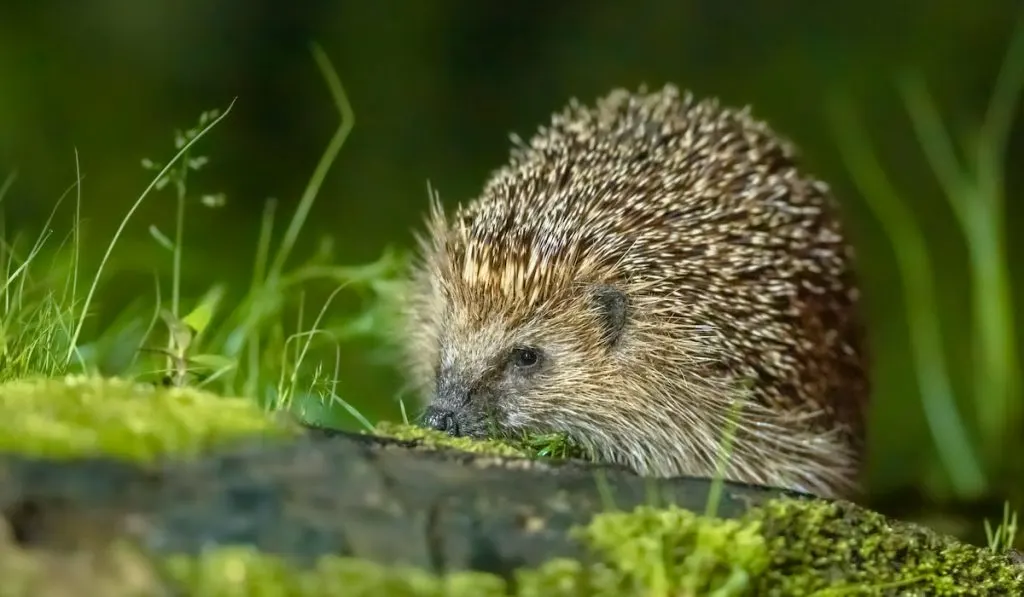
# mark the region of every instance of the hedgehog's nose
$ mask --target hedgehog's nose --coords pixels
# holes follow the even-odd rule
[[[427,408],[423,418],[425,425],[433,429],[445,432],[453,436],[458,436],[458,426],[453,411],[431,406]]]

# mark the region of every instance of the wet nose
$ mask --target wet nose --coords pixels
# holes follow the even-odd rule
[[[453,436],[458,436],[458,426],[452,411],[431,406],[426,409],[423,419],[426,426],[441,431],[446,432]]]

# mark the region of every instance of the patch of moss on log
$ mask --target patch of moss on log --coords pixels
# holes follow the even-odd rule
[[[768,501],[746,513],[742,519],[759,524],[772,560],[759,579],[761,589],[786,588],[784,593],[757,593],[764,594],[808,595],[872,594],[883,595],[1024,595],[1024,567],[1014,562],[1007,553],[994,553],[987,549],[967,544],[917,525],[895,521],[875,512],[841,501],[781,499]]]
[[[220,597],[255,594],[385,596],[391,597],[450,596],[578,597],[712,595],[719,597],[829,595],[1017,595],[1024,591],[1024,570],[1006,557],[951,541],[922,530],[891,525],[882,517],[842,503],[780,499],[754,509],[737,521],[708,518],[680,508],[640,507],[631,512],[604,512],[574,533],[597,557],[588,565],[572,559],[554,559],[537,568],[518,570],[511,583],[495,575],[469,571],[438,575],[416,568],[384,565],[349,557],[322,556],[314,566],[301,567],[283,558],[244,547],[213,548],[201,556],[148,557],[120,542],[76,560],[71,556],[26,557],[24,552],[0,540],[0,576],[5,579],[5,596],[56,595],[54,587],[72,587],[59,579],[68,574],[76,574],[76,589],[103,587],[104,596],[171,593]]]
[[[506,457],[519,457],[526,458],[534,456],[532,452],[512,443],[503,440],[491,439],[476,439],[465,437],[454,437],[444,432],[409,424],[382,421],[375,426],[374,435],[389,437],[399,440],[412,443],[424,449],[452,449],[477,454],[483,454]]]
[[[0,385],[0,452],[60,459],[93,455],[105,455],[138,462],[148,462],[164,456],[188,457],[204,453],[215,447],[241,438],[263,435],[282,437],[297,435],[301,429],[283,419],[269,415],[251,400],[240,398],[228,398],[188,388],[166,388],[134,383],[123,379],[86,376],[70,376],[62,379],[31,379],[7,382]]]
[[[562,434],[548,434],[497,439],[477,439],[465,437],[454,437],[444,432],[425,428],[417,425],[383,421],[374,426],[373,434],[413,443],[424,449],[452,449],[470,453],[509,457],[592,460],[591,456],[581,447]]]

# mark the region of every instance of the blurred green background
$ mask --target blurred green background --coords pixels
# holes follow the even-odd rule
[[[4,203],[8,230],[38,231],[61,193],[75,180],[75,148],[81,159],[86,260],[95,266],[120,220],[153,175],[138,165],[144,157],[165,162],[173,153],[172,130],[194,125],[199,112],[238,100],[228,118],[200,143],[211,164],[189,181],[193,196],[223,191],[227,202],[217,209],[190,203],[184,246],[184,295],[194,297],[219,280],[243,289],[248,284],[264,201],[274,196],[283,219],[292,210],[339,119],[307,46],[314,39],[323,46],[341,77],[356,114],[356,126],[325,182],[295,254],[308,255],[329,234],[336,263],[357,264],[375,261],[386,247],[408,247],[426,203],[428,180],[448,205],[473,197],[489,172],[506,158],[508,132],[528,134],[573,95],[587,102],[615,87],[670,82],[733,105],[747,105],[800,146],[807,169],[830,181],[842,201],[860,256],[860,268],[869,307],[875,363],[869,482],[880,493],[923,482],[937,475],[908,350],[908,337],[892,245],[852,184],[824,115],[828,97],[845,96],[858,110],[884,165],[918,217],[938,264],[937,291],[958,391],[970,400],[966,246],[913,133],[893,78],[907,69],[919,69],[954,131],[976,122],[984,111],[1009,41],[1019,1],[870,0],[854,3],[797,1],[485,2],[198,0],[80,0],[76,2],[5,0],[0,7],[0,177],[16,169],[19,177]],[[148,198],[131,221],[113,256],[94,310],[98,322],[111,321],[124,303],[153,292],[152,271],[169,276],[169,259],[146,230],[152,223],[169,233],[175,216],[173,196],[165,192]],[[341,361],[343,396],[370,418],[397,417],[397,373],[374,355],[372,339],[345,343]],[[1011,264],[1020,263],[1019,208],[1022,139],[1019,126],[1011,137],[1007,209]],[[63,207],[53,227],[58,238],[68,231],[73,211]],[[342,318],[360,303],[345,299],[330,314]],[[355,424],[345,413],[337,424]]]

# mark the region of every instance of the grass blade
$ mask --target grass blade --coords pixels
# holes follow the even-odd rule
[[[177,161],[196,143],[229,114],[235,102],[233,99],[223,113],[219,115],[205,126],[178,151],[153,179],[122,219],[101,260],[89,290],[84,301],[79,319],[71,339],[70,346],[65,362],[69,363],[74,354],[77,343],[93,297],[97,288],[102,273],[118,240],[126,227],[129,220],[144,200]]]
[[[846,103],[834,102],[829,111],[829,119],[837,138],[840,155],[855,184],[885,229],[892,243],[905,289],[904,298],[910,333],[914,366],[925,415],[939,457],[957,493],[962,497],[979,495],[985,490],[987,482],[958,409],[942,349],[942,337],[934,295],[932,269],[925,241],[910,212],[893,187],[869,148],[869,143]]]
[[[332,165],[354,126],[354,112],[338,76],[325,52],[319,45],[315,43],[310,47],[315,60],[322,73],[341,118],[341,122],[320,159],[305,189],[270,269],[270,280],[278,279],[291,252],[329,169]]]

